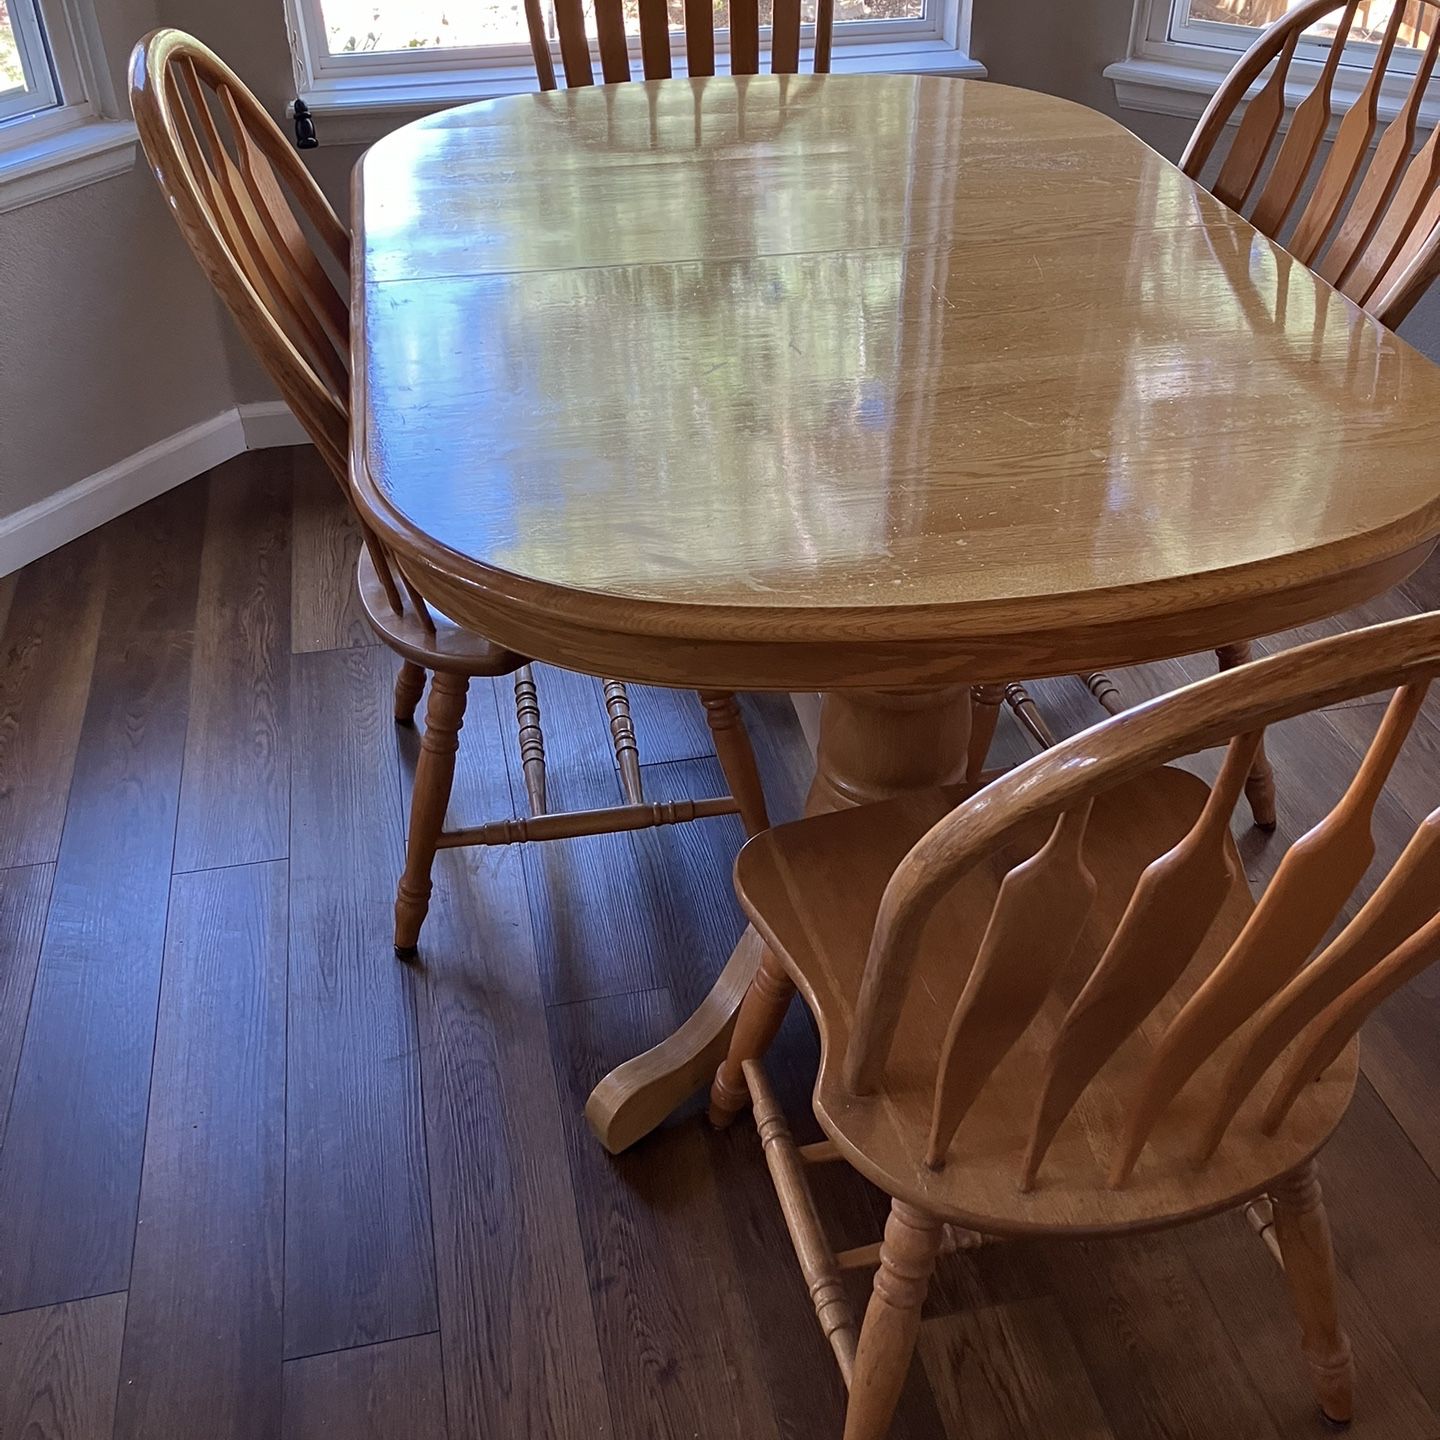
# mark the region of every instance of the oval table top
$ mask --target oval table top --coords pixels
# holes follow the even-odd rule
[[[1249,637],[1344,608],[1408,573],[1440,531],[1440,371],[1112,120],[1066,101],[989,83],[907,76],[666,80],[556,91],[466,106],[410,124],[375,145],[356,172],[354,472],[362,502],[420,590],[448,613],[514,650],[622,678],[756,688],[1001,679],[1134,661]]]

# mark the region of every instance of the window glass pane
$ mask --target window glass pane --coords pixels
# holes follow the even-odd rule
[[[330,55],[528,44],[528,33],[522,0],[321,0],[327,50]],[[925,18],[927,0],[836,0],[836,22],[918,20]],[[684,30],[684,0],[667,0],[671,29]],[[627,31],[638,36],[638,0],[623,0]],[[713,0],[717,28],[724,29],[728,23],[728,0]],[[802,0],[802,20],[809,25],[815,19],[815,0]],[[761,25],[769,24],[774,0],[759,0]],[[589,32],[595,33],[592,2],[585,3]],[[550,32],[555,35],[552,14]]]
[[[0,0],[0,96],[8,97],[28,89],[15,23],[11,18],[6,0]]]
[[[1440,15],[1435,6],[1415,0],[1361,0],[1351,30],[1351,41],[1358,43],[1380,39],[1398,2],[1405,9],[1398,35],[1398,44],[1408,48],[1422,48],[1437,27]],[[1177,9],[1177,19],[1181,26],[1193,24],[1217,24],[1263,28],[1297,7],[1301,0],[1186,0]],[[1344,12],[1342,6],[1309,27],[1306,33],[1318,40],[1331,39]]]

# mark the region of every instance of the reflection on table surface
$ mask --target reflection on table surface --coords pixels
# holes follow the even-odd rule
[[[658,82],[555,92],[451,111],[395,133],[365,157],[361,199],[367,464],[377,487],[409,523],[465,557],[545,583],[626,596],[746,605],[889,606],[1081,591],[1261,562],[1399,525],[1435,505],[1440,382],[1434,369],[1111,120],[1067,102],[984,83],[916,77],[797,77]]]

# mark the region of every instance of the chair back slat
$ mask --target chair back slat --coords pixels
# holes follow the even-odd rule
[[[1258,94],[1250,101],[1212,189],[1219,199],[1239,210],[1249,197],[1285,111],[1285,87],[1300,32],[1292,29],[1287,35],[1269,80]]]
[[[164,81],[180,144],[209,222],[222,237],[234,265],[247,280],[273,320],[333,400],[342,407],[348,388],[348,373],[315,314],[293,286],[250,199],[249,192],[222,139],[192,61],[179,59]]]
[[[684,0],[685,40],[688,74],[693,77],[708,77],[715,75],[714,0]]]
[[[815,74],[829,74],[831,67],[831,55],[833,39],[834,9],[834,0],[818,0],[816,17],[813,68]]]
[[[1213,1154],[1239,1110],[1273,1062],[1320,1013],[1369,973],[1432,918],[1440,895],[1440,812],[1439,808],[1424,821],[1381,885],[1337,938],[1259,1012],[1246,1045],[1232,1061],[1218,1090],[1216,1102],[1199,1148],[1201,1160]]]
[[[1239,864],[1228,827],[1261,740],[1258,732],[1232,740],[1219,775],[1198,821],[1177,845],[1147,866],[1100,961],[1066,1014],[1050,1052],[1022,1168],[1021,1187],[1029,1190],[1058,1130],[1092,1080],[1163,999],[1195,957],[1229,891]]]
[[[1315,88],[1296,109],[1267,182],[1263,188],[1251,219],[1255,226],[1267,235],[1275,235],[1288,216],[1300,192],[1331,118],[1333,84],[1359,0],[1347,0],[1343,17],[1324,60],[1320,76]]]
[[[1436,915],[1332,1003],[1303,1036],[1294,1058],[1287,1064],[1261,1121],[1261,1130],[1271,1135],[1278,1131],[1303,1090],[1320,1077],[1356,1035],[1360,1027],[1376,1008],[1403,986],[1440,961],[1440,913]]]
[[[1030,1025],[1073,950],[1096,897],[1096,881],[1084,864],[1082,847],[1091,807],[1088,803],[1059,817],[1049,840],[1033,857],[1010,870],[1002,883],[979,950],[948,1029],[940,1059],[926,1164],[938,1169],[958,1127],[992,1072]]]
[[[1402,0],[1393,7],[1371,70],[1360,96],[1346,112],[1312,192],[1287,246],[1303,263],[1313,264],[1323,242],[1333,227],[1368,150],[1375,127],[1380,90],[1406,7]]]
[[[1123,1185],[1162,1113],[1200,1066],[1301,968],[1335,920],[1374,858],[1373,813],[1394,763],[1424,700],[1425,685],[1398,690],[1353,782],[1332,812],[1290,848],[1241,934],[1219,964],[1172,1021],[1155,1048],[1112,1166],[1111,1184]]]
[[[595,0],[594,7],[598,44],[604,83],[617,83],[632,79],[623,5],[623,0]]]
[[[665,0],[638,0],[638,7],[644,76],[648,80],[672,78],[670,47],[668,6]]]
[[[1240,60],[1207,106],[1180,163],[1186,174],[1200,180],[1231,119],[1252,85],[1260,87],[1248,104],[1211,187],[1219,198],[1242,212],[1248,204],[1252,223],[1389,326],[1398,325],[1440,271],[1440,145],[1434,132],[1418,156],[1411,158],[1420,113],[1440,54],[1440,0],[1399,0],[1390,8],[1361,92],[1342,118],[1333,141],[1313,175],[1332,116],[1335,81],[1361,10],[1358,0],[1304,0],[1267,28]],[[1298,44],[1312,25],[1333,15],[1336,27],[1314,86],[1296,108],[1278,144],[1285,92]],[[1420,52],[1403,102],[1371,151],[1379,102],[1399,42],[1408,30]],[[1288,237],[1283,229],[1312,179],[1308,197]]]
[[[224,146],[192,64],[181,68],[192,106],[205,117],[206,143],[210,149],[217,192],[222,197],[217,207],[257,289],[265,296],[295,345],[327,383],[332,393],[343,403],[349,389],[348,316],[340,306],[340,325],[336,328],[335,288],[310,251],[314,274],[318,272],[319,286],[312,286],[298,273],[284,240],[278,221],[268,214],[263,189],[243,171]],[[245,147],[236,133],[233,142],[243,155]]]
[[[538,0],[524,0],[524,10],[528,36],[537,73],[538,84],[541,91],[553,91],[558,87],[550,45],[545,15]]]
[[[729,12],[730,22],[730,49],[731,73],[737,75],[754,75],[759,73],[759,15],[758,0],[730,0]]]
[[[1367,309],[1392,326],[1399,324],[1429,287],[1437,272],[1437,256],[1440,252],[1440,188],[1429,198],[1417,224],[1401,246],[1398,254],[1376,282]]]
[[[1436,125],[1424,147],[1410,161],[1390,203],[1376,227],[1344,278],[1345,292],[1369,310],[1380,279],[1389,269],[1405,244],[1413,235],[1429,233],[1422,220],[1428,203],[1433,200],[1440,185],[1440,125]]]
[[[192,250],[259,359],[349,500],[349,323],[346,297],[300,229],[302,217],[323,244],[342,279],[348,277],[349,235],[283,133],[233,71],[201,43],[174,29],[156,31],[136,45],[131,64],[131,102],[145,154]],[[363,539],[390,604],[399,614],[404,605],[389,559],[372,530],[361,521]]]
[[[231,90],[222,86],[219,95],[232,124],[240,147],[239,170],[275,252],[283,257],[301,281],[306,296],[327,337],[332,341],[339,356],[348,363],[349,347],[349,302],[304,236],[271,165],[245,129]],[[338,268],[348,282],[348,256]]]
[[[567,86],[588,85],[594,83],[589,42],[586,30],[583,0],[554,0],[554,9],[563,66]],[[539,12],[539,0],[526,0],[527,7],[534,5]]]
[[[857,1099],[880,1089],[927,927],[965,877],[1045,826],[1050,840],[999,881],[984,934],[936,1055],[930,1129],[918,1162],[937,1169],[966,1148],[966,1116],[999,1084],[1004,1112],[1034,1119],[1014,1140],[1015,1182],[1022,1189],[1045,1184],[1045,1159],[1063,1127],[1080,1125],[1101,1166],[1091,1183],[1124,1186],[1160,1119],[1169,1117],[1145,1181],[1210,1160],[1251,1097],[1274,1110],[1277,1084],[1301,1086],[1331,1064],[1378,999],[1440,953],[1433,919],[1440,908],[1440,809],[1428,819],[1371,901],[1307,967],[1373,858],[1374,809],[1440,664],[1440,614],[1430,614],[1316,642],[1222,674],[1132,710],[1056,746],[971,796],[919,840],[893,873],[881,900],[846,1042],[842,1083]],[[1393,686],[1395,692],[1353,779],[1329,815],[1291,847],[1259,902],[1250,902],[1228,825],[1264,726]],[[1229,745],[1217,780],[1182,836],[1141,869],[1096,848],[1114,842],[1118,797],[1098,833],[1094,802],[1169,762],[1219,743]],[[1171,1104],[1201,1067],[1207,1067],[1201,1103]],[[980,1126],[977,1143],[993,1147],[998,1131]],[[989,881],[976,875],[963,893],[982,894]],[[1153,793],[1189,794],[1176,778]],[[913,1054],[899,1064],[908,1085],[915,1075]],[[1096,902],[1093,876],[1106,876],[1103,903]],[[1106,1088],[1081,1114],[1081,1103],[1096,1084]],[[1121,874],[1130,874],[1128,895],[1113,890]],[[1108,937],[1094,930],[1103,915],[1114,928]]]
[[[1372,236],[1407,167],[1413,145],[1419,113],[1440,48],[1440,25],[1437,25],[1424,49],[1405,102],[1381,136],[1358,191],[1318,268],[1318,273],[1330,283],[1340,285]],[[1396,5],[1395,15],[1402,13],[1404,7]],[[1357,168],[1363,155],[1355,157]]]
[[[772,20],[771,49],[771,73],[796,73],[799,69],[801,16],[800,0],[774,0]]]
[[[566,86],[595,84],[590,40],[587,34],[583,0],[554,0],[554,16]],[[634,78],[621,0],[595,0],[596,43],[603,83],[618,83]],[[646,80],[672,78],[674,64],[668,0],[638,0],[641,70]],[[683,24],[687,74],[698,79],[716,74],[716,7],[708,0],[683,0]],[[759,0],[732,0],[728,8],[729,70],[734,75],[758,75],[761,68],[761,25]],[[795,74],[800,72],[802,27],[800,0],[775,0],[770,35],[770,72],[777,74]],[[541,90],[556,89],[556,73],[542,0],[524,0],[527,28]],[[814,32],[814,74],[829,73],[834,19],[834,0],[818,0]]]

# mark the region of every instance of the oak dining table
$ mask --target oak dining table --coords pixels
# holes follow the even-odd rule
[[[1440,533],[1440,371],[1114,121],[1070,102],[985,82],[898,75],[679,79],[537,93],[466,106],[403,126],[366,153],[354,176],[352,475],[361,506],[420,594],[455,620],[537,661],[676,688],[824,691],[812,810],[958,780],[965,771],[971,684],[1092,670],[1232,644],[1333,614],[1380,593],[1419,565]],[[596,1136],[614,1152],[634,1142],[713,1076],[760,948],[747,931],[703,1004],[669,1039],[606,1076],[586,1109]]]

